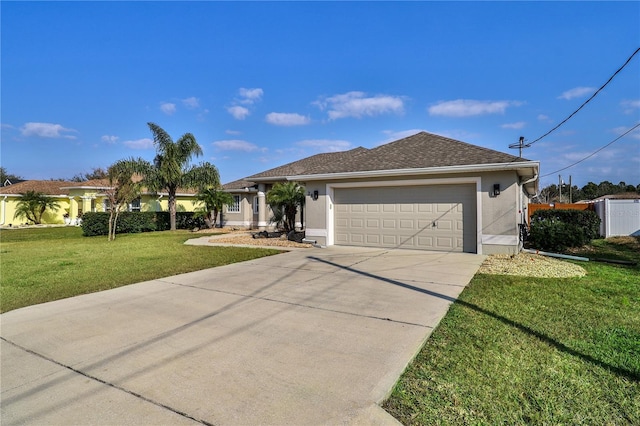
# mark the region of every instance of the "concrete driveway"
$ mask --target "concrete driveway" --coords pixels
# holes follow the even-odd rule
[[[205,424],[222,425],[291,424],[395,424],[395,420],[376,405],[386,397],[400,374],[477,270],[484,257],[479,255],[400,250],[335,247],[299,250],[237,264],[185,274],[16,310],[1,316],[1,424]]]

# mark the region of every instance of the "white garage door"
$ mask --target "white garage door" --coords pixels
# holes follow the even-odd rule
[[[334,196],[335,211],[334,222],[334,242],[339,245],[348,245],[467,252],[476,252],[476,208],[475,185],[431,185],[423,186],[349,188],[335,189]]]

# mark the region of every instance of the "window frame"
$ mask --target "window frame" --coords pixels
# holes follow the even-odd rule
[[[234,199],[234,203],[231,205],[227,205],[227,213],[241,213],[241,199],[240,195],[236,195],[232,194],[232,195]]]

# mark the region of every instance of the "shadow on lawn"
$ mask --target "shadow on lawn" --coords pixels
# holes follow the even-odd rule
[[[312,259],[321,262],[355,273],[391,284],[452,302],[471,309],[486,315],[533,336],[561,351],[580,358],[590,363],[632,380],[640,381],[640,372],[635,372],[608,364],[589,355],[577,351],[554,339],[527,326],[471,303],[432,291],[391,279],[382,277],[347,266],[340,265],[317,257],[309,257]]]

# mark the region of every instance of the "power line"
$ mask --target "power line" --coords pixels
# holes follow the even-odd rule
[[[563,168],[547,174],[540,176],[542,178],[552,175],[565,170],[574,166],[584,161],[598,153],[633,131],[639,127],[640,127],[640,122],[633,127],[628,130],[619,136],[615,139],[605,145],[592,153],[578,161],[570,165]]]
[[[526,145],[530,146],[535,143],[547,136],[556,130],[574,116],[578,112],[600,92],[605,87],[610,83],[613,79],[631,60],[640,50],[638,47],[634,52],[618,70],[614,72],[614,74],[589,98],[577,109],[561,122],[556,126],[532,142],[531,142]]]

